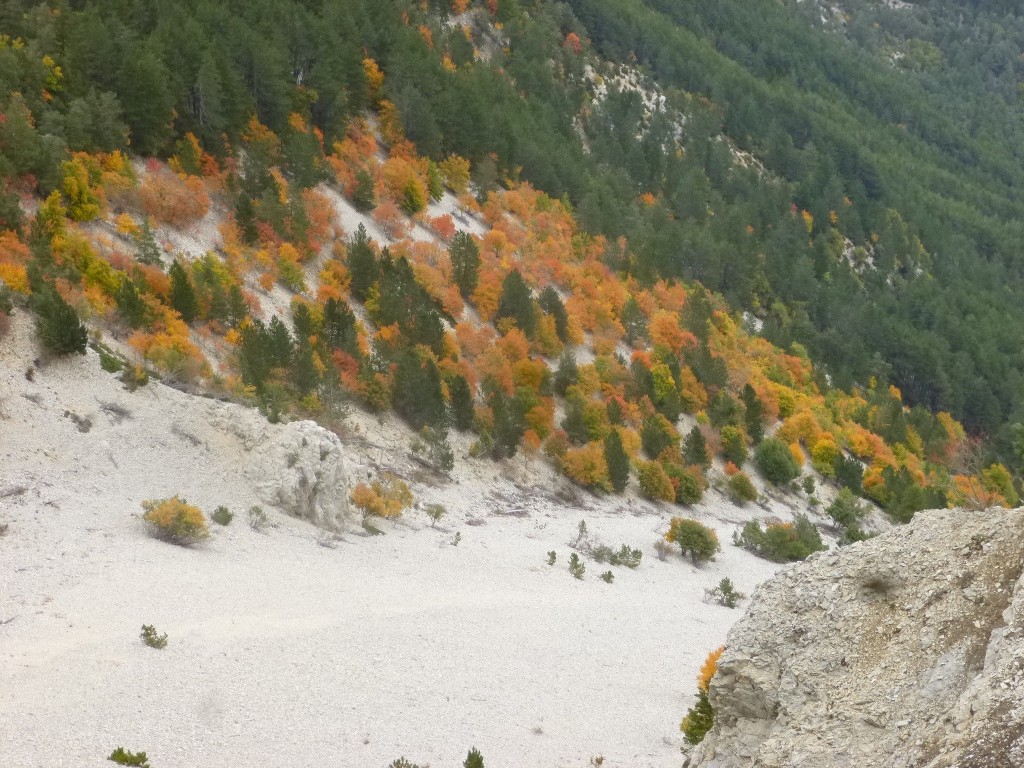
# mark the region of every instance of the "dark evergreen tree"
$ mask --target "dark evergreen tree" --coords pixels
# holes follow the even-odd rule
[[[530,289],[519,271],[514,269],[504,279],[498,308],[494,318],[495,323],[504,318],[509,318],[515,321],[518,328],[531,340],[536,334],[536,308],[533,301]]]
[[[267,328],[267,337],[270,366],[274,368],[286,368],[291,364],[294,348],[293,340],[284,322],[274,315]]]
[[[171,280],[171,292],[170,299],[172,308],[176,310],[184,322],[190,323],[198,317],[200,308],[194,287],[186,271],[178,260],[172,263],[168,273]]]
[[[353,297],[364,303],[369,296],[369,290],[378,279],[379,269],[376,257],[371,246],[369,237],[364,226],[360,224],[347,249],[347,264],[351,279],[350,288]]]
[[[568,334],[568,316],[563,303],[557,292],[552,286],[548,285],[540,294],[538,303],[542,311],[554,317],[556,334],[563,343],[567,343],[569,339]]]
[[[471,235],[460,230],[454,236],[449,247],[449,256],[452,266],[453,278],[463,298],[469,301],[478,284],[481,259],[478,245]]]
[[[583,402],[575,397],[567,402],[565,416],[561,423],[562,428],[573,443],[580,445],[587,443],[590,439],[589,428],[584,418]]]
[[[687,434],[683,440],[682,451],[683,460],[686,465],[694,465],[702,467],[706,467],[710,465],[708,454],[707,442],[699,427],[695,426]]]
[[[612,429],[605,438],[603,442],[603,451],[608,470],[609,480],[615,493],[620,493],[626,488],[630,470],[629,458],[622,445],[621,438],[617,430]]]
[[[314,351],[307,338],[300,338],[293,355],[292,372],[292,380],[299,395],[307,395],[316,389],[320,382],[321,376],[314,359]]]
[[[558,366],[552,382],[554,392],[564,397],[569,387],[575,385],[578,381],[579,374],[574,353],[570,350],[565,350],[560,357]]]
[[[440,375],[434,362],[428,358],[423,359],[413,351],[408,350],[398,353],[393,380],[392,401],[394,409],[409,425],[418,430],[425,426],[437,426],[444,423],[446,410],[442,392]]]
[[[526,429],[526,424],[524,414],[515,399],[507,397],[499,391],[495,391],[491,396],[488,402],[492,410],[494,422],[493,443],[491,447],[491,454],[495,459],[511,458],[517,453],[519,444]]]
[[[620,320],[625,332],[625,340],[630,346],[647,339],[647,321],[636,299],[631,296],[623,306]]]
[[[660,414],[654,414],[645,420],[641,429],[641,443],[644,451],[650,458],[655,459],[667,448],[673,445],[675,438],[675,431],[670,423]]]
[[[161,264],[161,252],[149,223],[148,217],[144,217],[138,232],[133,238],[135,247],[135,258],[141,263],[149,265],[157,265]]]
[[[144,325],[146,321],[147,309],[145,304],[139,295],[132,280],[126,276],[123,276],[114,300],[124,320],[133,328],[138,328]]]
[[[372,174],[365,168],[360,170],[356,173],[355,182],[355,186],[353,192],[353,204],[358,210],[366,212],[371,210],[376,206],[377,202],[374,180]]]
[[[741,395],[744,407],[744,417],[745,431],[755,445],[761,442],[764,436],[764,423],[763,406],[752,386],[748,383],[744,387]]]
[[[33,294],[33,307],[37,313],[36,326],[40,339],[47,350],[59,356],[73,353],[85,354],[87,339],[87,332],[74,308],[66,302],[52,286],[48,285]]]
[[[463,768],[484,768],[484,761],[481,752],[474,747],[470,749],[464,762]]]
[[[744,422],[744,412],[740,404],[723,389],[716,394],[709,405],[707,413],[711,425],[718,429],[728,425],[739,426]]]
[[[474,403],[473,396],[467,381],[463,376],[456,374],[449,383],[450,408],[452,425],[460,431],[466,431],[472,427],[474,419]]]
[[[324,303],[322,315],[322,343],[330,350],[340,349],[355,357],[359,355],[356,319],[348,305],[343,301],[331,297]]]
[[[236,284],[232,284],[228,290],[227,299],[227,320],[230,326],[235,328],[248,316],[249,310],[240,286]]]

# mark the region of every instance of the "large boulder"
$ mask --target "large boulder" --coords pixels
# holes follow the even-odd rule
[[[268,434],[268,439],[256,448],[254,459],[251,463],[251,475],[258,495],[265,503],[279,508],[291,515],[308,520],[318,526],[332,530],[343,529],[350,515],[342,444],[336,435],[311,421],[292,422]]]
[[[709,695],[717,716],[712,731],[690,756],[690,768],[790,767],[1005,768],[1024,764],[1024,511],[995,509],[982,512],[947,510],[919,513],[909,525],[863,543],[815,556],[780,573],[757,590],[747,612],[731,632]]]

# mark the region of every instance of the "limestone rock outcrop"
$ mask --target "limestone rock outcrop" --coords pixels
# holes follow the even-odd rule
[[[993,509],[982,512],[947,510],[919,513],[910,524],[866,542],[821,554],[785,570],[756,590],[747,612],[731,632],[709,695],[716,712],[715,727],[689,757],[689,768],[807,767],[822,768],[1010,768],[1024,763],[1024,510]]]
[[[343,446],[337,436],[309,420],[290,423],[272,433],[268,440],[256,448],[251,473],[258,494],[265,503],[278,507],[288,514],[308,520],[317,526],[331,530],[343,529],[349,514]]]

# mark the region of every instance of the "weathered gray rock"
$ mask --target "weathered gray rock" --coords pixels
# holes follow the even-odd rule
[[[252,478],[259,497],[266,503],[280,508],[288,514],[308,520],[318,526],[332,530],[343,529],[349,515],[349,510],[342,444],[336,435],[311,421],[300,421],[288,424],[271,435],[265,443],[258,445],[251,467]]]
[[[947,510],[919,513],[912,523],[867,542],[817,556],[783,571],[756,591],[746,615],[731,631],[709,694],[717,715],[714,728],[690,757],[690,768],[772,768],[872,766],[882,768],[1008,768],[1024,764],[1024,510],[999,510],[980,512]]]

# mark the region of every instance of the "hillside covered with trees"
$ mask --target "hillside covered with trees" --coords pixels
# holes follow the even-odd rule
[[[623,465],[654,496],[683,503],[700,496],[705,464],[716,450],[739,466],[775,420],[790,455],[885,505],[897,519],[966,494],[1011,502],[1017,491],[994,455],[963,460],[968,433],[988,436],[999,458],[1020,470],[1014,438],[1024,375],[1020,179],[1019,61],[991,52],[1011,50],[1024,25],[1012,10],[936,3],[919,10],[850,2],[842,16],[803,4],[608,1],[447,3],[363,2],[189,2],[166,4],[103,0],[77,3],[5,3],[0,13],[0,173],[2,177],[0,277],[57,325],[72,304],[83,315],[119,318],[145,362],[184,378],[211,376],[199,338],[232,351],[237,369],[219,373],[223,386],[275,413],[284,408],[323,409],[345,392],[372,408],[393,408],[418,430],[473,429],[482,450],[499,457],[542,448],[571,478],[598,490],[620,490]],[[225,210],[218,256],[163,267],[151,226],[187,226],[212,210]],[[335,189],[380,224],[392,241],[382,250],[357,230],[335,239],[326,189]],[[278,284],[293,292],[291,332],[280,320],[260,321],[250,273],[265,292]],[[488,225],[472,237],[429,206],[446,187]],[[124,247],[98,248],[88,222],[115,224]],[[681,413],[693,413],[702,428],[681,436],[674,425]],[[579,368],[562,350],[588,346],[594,361]],[[433,245],[410,236],[408,217],[436,235]],[[58,344],[72,352],[86,341],[74,327]],[[335,242],[312,287],[305,271]]]

